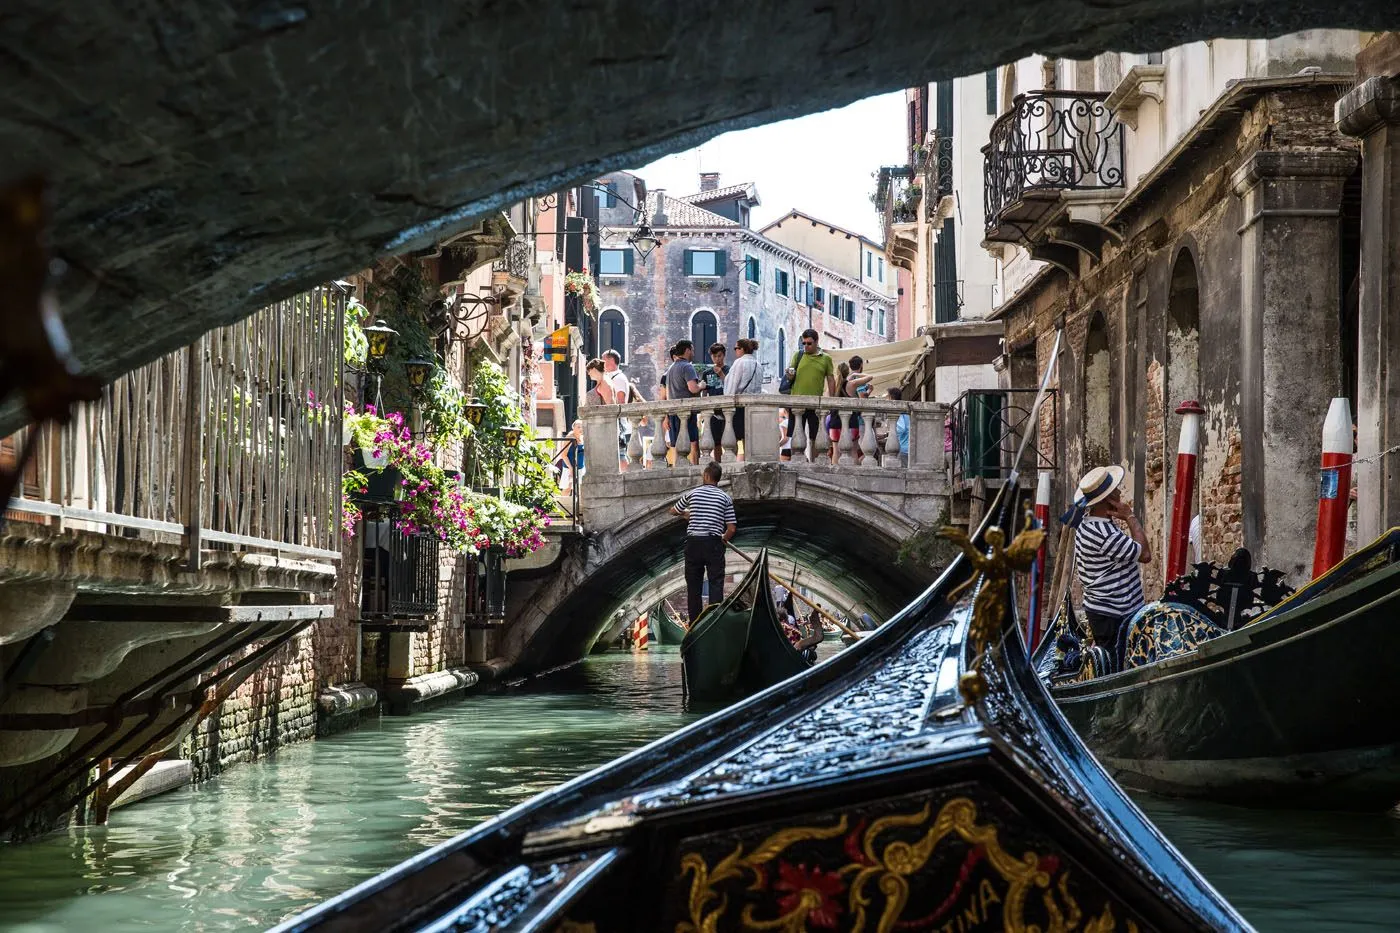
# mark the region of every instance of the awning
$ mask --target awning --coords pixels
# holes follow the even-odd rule
[[[848,362],[852,356],[860,356],[863,361],[863,372],[874,377],[873,394],[880,397],[887,388],[899,386],[910,367],[926,350],[932,347],[932,337],[921,336],[896,342],[860,347],[827,350],[837,364]]]

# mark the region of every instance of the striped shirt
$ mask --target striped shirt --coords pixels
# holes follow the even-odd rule
[[[1141,546],[1108,518],[1089,516],[1082,521],[1076,532],[1075,554],[1079,578],[1084,590],[1083,603],[1084,609],[1112,615],[1129,616],[1143,606],[1144,598],[1138,561]]]
[[[727,524],[736,524],[735,509],[730,495],[715,485],[705,484],[685,492],[679,497],[674,508],[677,512],[689,512],[686,535],[693,537],[723,537]]]

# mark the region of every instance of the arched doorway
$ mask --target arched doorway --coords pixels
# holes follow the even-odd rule
[[[696,310],[691,319],[691,333],[690,338],[694,346],[696,359],[707,359],[706,355],[710,346],[718,340],[717,317],[707,309]]]
[[[627,363],[626,330],[626,318],[619,308],[605,308],[599,318],[599,353],[601,354],[609,350],[614,350],[619,354],[621,363]]]
[[[1102,313],[1096,311],[1091,319],[1085,346],[1083,376],[1083,418],[1082,431],[1083,471],[1112,463],[1111,428],[1112,393],[1111,388],[1111,361],[1107,325]]]

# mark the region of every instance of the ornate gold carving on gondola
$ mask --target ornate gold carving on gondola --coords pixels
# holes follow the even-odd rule
[[[1071,889],[1071,873],[1059,856],[1027,851],[1016,857],[1002,846],[996,824],[979,822],[977,804],[966,796],[946,801],[931,822],[932,802],[913,812],[882,816],[867,824],[862,818],[848,834],[848,815],[829,826],[788,827],[768,836],[747,854],[742,843],[712,867],[698,851],[681,856],[681,876],[691,876],[686,918],[677,924],[674,933],[707,933],[736,927],[730,895],[723,889],[741,881],[746,894],[769,895],[763,904],[744,903],[737,919],[744,929],[797,933],[811,929],[849,928],[854,933],[888,933],[898,928],[967,930],[1000,928],[1009,933],[1139,933],[1132,918],[1119,923],[1108,900],[1097,916],[1087,918]],[[835,871],[783,856],[800,843],[841,838],[844,865]],[[953,878],[946,861],[930,878],[926,870],[942,842],[959,839],[967,851]],[[939,894],[930,913],[907,918],[912,891]],[[946,894],[932,886],[939,881],[950,881]],[[908,839],[908,830],[925,828],[918,838]]]
[[[958,599],[969,588],[981,580],[982,584],[974,600],[972,618],[968,634],[969,657],[967,670],[960,679],[959,688],[965,703],[974,704],[986,695],[986,681],[981,672],[981,667],[993,635],[1001,629],[1008,614],[1008,583],[1013,573],[1028,571],[1045,536],[1045,532],[1028,526],[1004,547],[1005,535],[1000,527],[990,526],[984,534],[988,550],[984,551],[973,543],[966,532],[951,526],[942,529],[939,535],[960,547],[973,569],[972,577],[949,593],[950,602]]]

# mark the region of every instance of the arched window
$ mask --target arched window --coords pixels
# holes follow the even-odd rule
[[[748,317],[747,334],[748,339],[753,340],[757,339],[757,330],[756,319],[752,316]]]
[[[779,328],[777,338],[777,364],[776,368],[780,375],[786,369],[787,363],[787,353],[785,329]]]
[[[716,342],[718,338],[717,320],[714,314],[706,309],[700,309],[693,314],[691,320],[691,339],[695,349],[695,355],[697,359],[705,359],[710,346]]]
[[[599,355],[609,350],[616,350],[620,356],[623,363],[627,362],[626,327],[627,323],[625,315],[617,308],[607,308],[601,314],[599,320]]]

